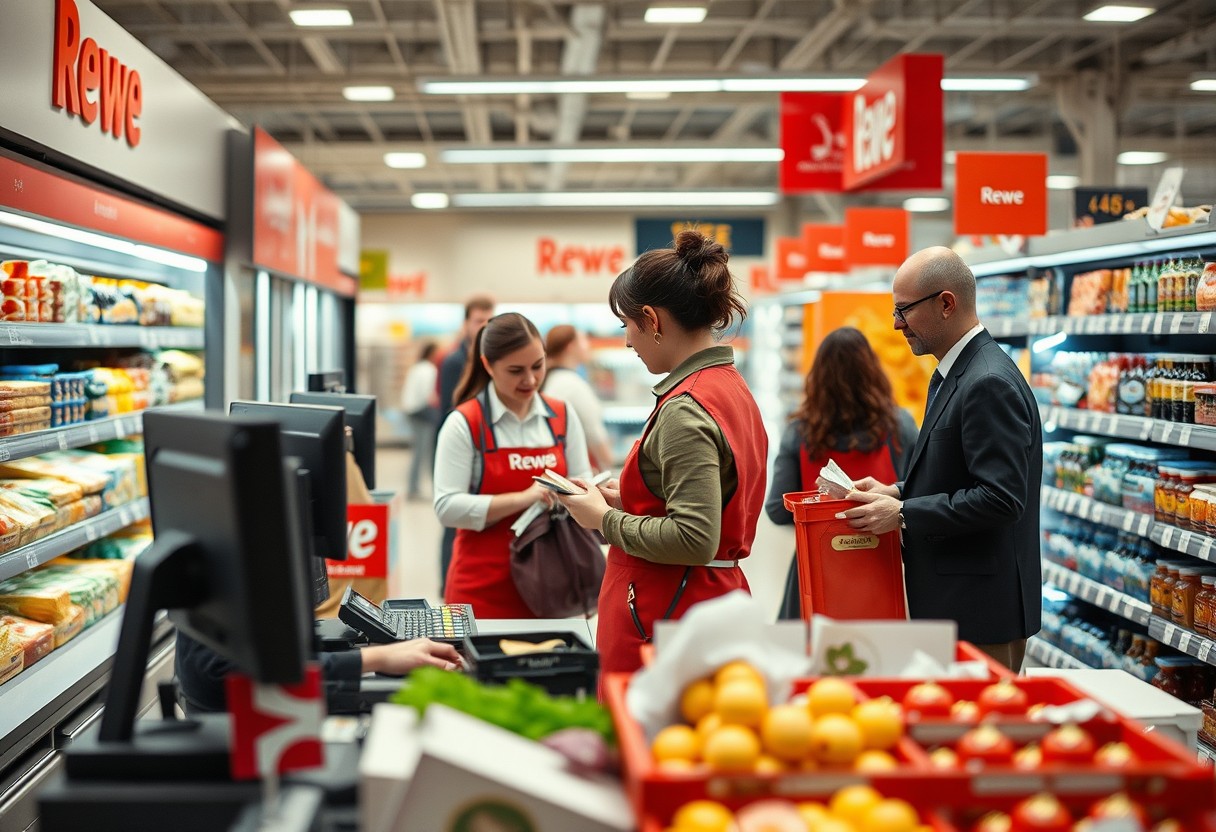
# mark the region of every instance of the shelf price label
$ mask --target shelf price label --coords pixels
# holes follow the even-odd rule
[[[1213,642],[1205,640],[1200,646],[1198,650],[1198,657],[1201,661],[1208,662]]]
[[[39,554],[36,549],[30,549],[25,554],[27,568],[32,569],[40,564]]]
[[[1208,560],[1212,560],[1213,543],[1213,539],[1205,536],[1202,540],[1198,556],[1203,559]]]
[[[1164,326],[1164,313],[1156,313],[1153,317],[1153,325],[1152,330],[1154,334],[1161,334]]]
[[[1131,532],[1135,522],[1135,516],[1130,511],[1124,515],[1121,525],[1122,532]]]
[[[1212,312],[1206,312],[1198,318],[1197,331],[1200,334],[1204,334],[1208,332],[1212,321]]]

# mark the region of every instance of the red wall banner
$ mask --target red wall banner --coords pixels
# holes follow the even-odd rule
[[[944,101],[941,88],[944,66],[943,56],[903,54],[895,57],[871,73],[864,87],[844,97],[843,124],[845,136],[843,186],[845,190],[855,190],[874,183],[872,190],[937,189],[941,188],[944,144]]]
[[[959,235],[1043,235],[1047,232],[1048,220],[1046,179],[1048,168],[1047,155],[1040,153],[981,153],[959,152],[956,157],[955,174],[956,184],[954,205],[955,233]]]
[[[905,209],[874,207],[870,208],[847,208],[845,214],[846,257],[849,266],[898,266],[908,257],[909,235],[908,215]]]
[[[778,280],[801,280],[809,270],[808,261],[802,237],[777,237],[776,242],[776,260],[775,275]]]
[[[845,137],[843,130],[843,104],[845,96],[839,93],[780,93],[780,135],[784,156],[779,169],[780,188],[783,193],[800,193],[820,191],[837,192],[843,190],[842,177],[844,163]]]
[[[347,561],[326,561],[328,576],[332,578],[385,578],[388,574],[388,555],[390,532],[390,505],[386,503],[370,504],[348,504],[347,509]]]
[[[256,266],[305,280],[344,295],[354,296],[357,286],[356,280],[341,273],[338,264],[339,233],[339,200],[271,136],[259,128],[254,130],[254,222],[253,261]]]
[[[802,227],[802,237],[809,270],[815,272],[842,273],[848,271],[845,255],[845,227],[841,225],[830,225],[805,223]]]
[[[224,238],[220,232],[179,216],[0,155],[0,206],[13,209],[50,220],[120,238],[199,257],[212,262],[223,262]]]

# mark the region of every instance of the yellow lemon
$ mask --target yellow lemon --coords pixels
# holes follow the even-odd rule
[[[764,687],[753,680],[737,678],[720,685],[715,692],[714,709],[724,724],[740,725],[752,728],[759,726],[768,707],[768,702]]]
[[[844,787],[837,791],[829,801],[829,810],[834,817],[852,824],[856,824],[874,808],[884,801],[882,795],[869,785],[859,784]]]
[[[705,741],[711,733],[723,724],[720,716],[716,713],[709,713],[697,721],[695,729],[703,745]]]
[[[700,679],[686,686],[682,694],[680,704],[680,710],[683,717],[690,725],[695,725],[705,716],[713,710],[714,694],[714,683],[707,679]]]
[[[861,731],[850,718],[837,714],[829,714],[815,720],[812,727],[811,750],[815,758],[821,763],[833,765],[845,765],[852,764],[863,749],[863,737]]]
[[[672,725],[661,730],[656,736],[652,744],[652,753],[656,760],[681,759],[694,761],[699,757],[701,749],[701,742],[695,731],[690,727],[683,725]]]
[[[868,810],[856,825],[859,832],[915,832],[920,824],[919,813],[909,804],[899,799],[885,799]]]
[[[862,702],[852,709],[851,717],[862,731],[865,749],[888,750],[897,744],[904,734],[904,719],[902,707],[887,697]]]
[[[703,752],[705,762],[714,770],[733,772],[752,772],[761,754],[760,741],[751,729],[738,725],[724,725],[713,732],[706,741]]]
[[[860,772],[884,772],[893,771],[899,769],[899,764],[895,757],[885,751],[869,749],[862,752],[854,762],[854,770]]]
[[[813,715],[817,717],[829,714],[849,714],[857,703],[858,699],[857,692],[852,684],[843,680],[829,677],[821,679],[811,685],[808,691],[808,705]]]
[[[732,661],[720,667],[714,675],[713,683],[719,687],[729,681],[740,679],[753,680],[765,686],[765,677],[753,666],[743,661]]]
[[[695,800],[681,807],[673,816],[672,827],[683,832],[727,832],[734,828],[734,817],[732,812],[722,804],[712,800]]]
[[[779,705],[770,709],[764,714],[761,724],[760,734],[764,749],[770,754],[780,759],[788,761],[797,761],[807,756],[810,751],[812,720],[808,710],[794,705]]]

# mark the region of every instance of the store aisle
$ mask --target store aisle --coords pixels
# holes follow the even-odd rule
[[[429,497],[429,489],[424,489],[426,500],[405,503],[404,515],[399,525],[399,548],[396,554],[396,567],[390,578],[390,594],[394,597],[425,597],[434,602],[438,602],[439,578],[438,562],[441,528],[433,513]],[[794,535],[791,527],[777,527],[762,515],[753,554],[744,563],[744,570],[755,596],[760,599],[774,618],[780,605],[786,574],[794,549]],[[410,457],[410,450],[395,448],[380,448],[376,456],[377,487],[404,492]]]

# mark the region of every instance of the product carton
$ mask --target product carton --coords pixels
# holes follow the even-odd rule
[[[619,781],[611,777],[577,775],[567,770],[565,757],[539,744],[442,705],[431,705],[418,728],[412,731],[396,716],[381,717],[381,710],[390,706],[377,706],[364,756],[360,800],[378,800],[380,806],[361,809],[361,832],[406,832],[413,829],[434,832],[472,832],[483,829],[528,829],[534,832],[626,832],[633,829],[633,814]],[[416,766],[399,759],[412,756],[416,749]]]

